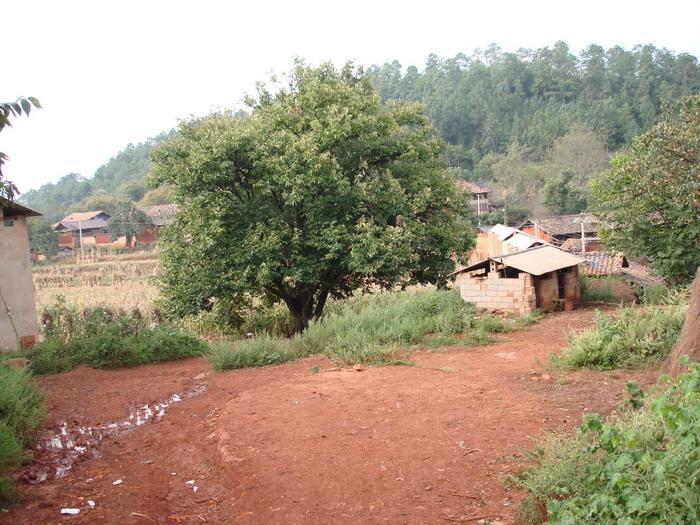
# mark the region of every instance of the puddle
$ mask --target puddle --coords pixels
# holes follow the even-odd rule
[[[29,484],[35,484],[54,479],[61,479],[68,475],[76,462],[101,457],[98,445],[105,439],[123,435],[147,423],[158,421],[164,417],[169,407],[186,399],[200,394],[206,391],[206,383],[197,383],[193,388],[184,393],[173,394],[170,398],[156,403],[139,406],[130,406],[128,418],[100,426],[82,426],[65,422],[43,437],[34,448],[41,460],[31,464],[21,473],[21,478]]]

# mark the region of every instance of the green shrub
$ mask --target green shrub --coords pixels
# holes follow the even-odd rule
[[[405,363],[409,346],[435,346],[454,344],[474,345],[488,343],[490,333],[510,330],[519,321],[502,319],[489,315],[477,317],[473,305],[464,302],[456,291],[423,290],[414,292],[389,292],[361,295],[340,301],[330,301],[322,318],[310,324],[304,332],[288,340],[265,337],[237,343],[221,343],[209,355],[217,370],[275,363],[313,354],[323,354],[341,364],[386,364]]]
[[[66,371],[79,364],[100,368],[122,367],[195,356],[204,353],[206,349],[205,343],[195,336],[165,324],[151,324],[138,313],[115,312],[100,307],[79,312],[66,306],[64,302],[59,301],[42,313],[43,341],[25,354],[31,361],[31,371],[37,374],[48,374]]]
[[[293,350],[288,340],[266,336],[256,338],[232,342],[219,342],[213,344],[207,356],[215,369],[219,371],[242,368],[263,366],[285,362],[303,355]]]
[[[572,434],[550,434],[541,439],[529,455],[530,465],[514,479],[517,485],[528,490],[532,498],[546,506],[549,522],[564,524],[596,524],[600,523],[645,524],[667,523],[688,524],[700,523],[700,387],[700,363],[691,363],[687,374],[678,377],[665,391],[641,401],[640,410],[626,409],[620,415],[611,417],[605,422],[595,415],[588,415],[579,430]],[[531,514],[527,508],[520,516]],[[526,505],[533,507],[531,499]]]
[[[593,327],[582,332],[569,332],[568,345],[559,356],[552,356],[553,363],[562,367],[606,369],[625,367],[634,368],[644,366],[667,355],[675,342],[684,322],[686,305],[642,308],[621,307],[614,317],[597,312]]]
[[[30,375],[26,369],[11,368],[4,364],[0,364],[0,502],[10,499],[13,494],[11,479],[7,475],[10,470],[19,466],[23,459],[23,449],[31,443],[36,430],[44,415],[42,403],[43,399],[32,383]]]

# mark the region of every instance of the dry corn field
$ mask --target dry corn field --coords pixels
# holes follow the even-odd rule
[[[151,311],[159,292],[153,281],[158,271],[158,261],[154,259],[146,260],[134,260],[101,262],[79,265],[54,265],[35,268],[33,272],[34,286],[38,313],[46,306],[55,302],[57,296],[63,296],[68,304],[75,305],[81,308],[101,305],[128,310],[138,309],[145,313]]]

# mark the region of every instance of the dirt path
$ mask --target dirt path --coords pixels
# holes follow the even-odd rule
[[[585,411],[609,412],[618,404],[626,381],[632,378],[648,383],[650,374],[577,372],[563,374],[549,369],[546,356],[564,346],[564,329],[589,326],[593,313],[590,309],[549,316],[528,330],[501,336],[496,344],[473,348],[451,347],[448,352],[415,352],[416,366],[337,370],[329,360],[310,358],[285,365],[213,374],[204,358],[109,372],[81,369],[43,380],[50,409],[51,425],[96,426],[124,420],[137,406],[152,405],[206,385],[206,391],[170,405],[161,420],[155,417],[132,431],[102,440],[96,448],[102,457],[77,462],[65,478],[27,486],[26,504],[0,515],[0,522],[17,524],[62,523],[140,524],[159,523],[242,523],[246,524],[347,523],[396,524],[449,523],[469,518],[490,517],[512,524],[518,495],[505,490],[499,477],[515,469],[515,461],[532,436],[544,430],[576,426]],[[61,507],[81,508],[78,516],[60,516]]]

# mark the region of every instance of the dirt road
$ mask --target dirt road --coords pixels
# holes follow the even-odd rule
[[[548,367],[547,354],[563,348],[566,328],[581,329],[591,323],[592,309],[551,315],[524,331],[499,336],[495,344],[473,348],[452,347],[442,352],[419,351],[412,355],[417,366],[335,369],[333,363],[322,358],[310,358],[285,365],[215,374],[204,358],[111,372],[81,369],[42,380],[51,416],[45,432],[61,434],[61,428],[106,428],[132,417],[129,429],[121,426],[81,456],[62,479],[52,479],[26,487],[26,503],[0,515],[1,522],[19,524],[70,523],[130,524],[173,523],[314,524],[318,523],[379,524],[477,522],[481,517],[512,524],[519,494],[505,490],[499,478],[516,468],[516,460],[531,437],[545,430],[576,426],[586,411],[608,412],[619,403],[626,380],[650,381],[649,373],[555,372]],[[53,460],[41,452],[24,474],[29,480]],[[79,508],[81,514],[61,516],[61,508]],[[137,411],[146,404],[154,415]]]

